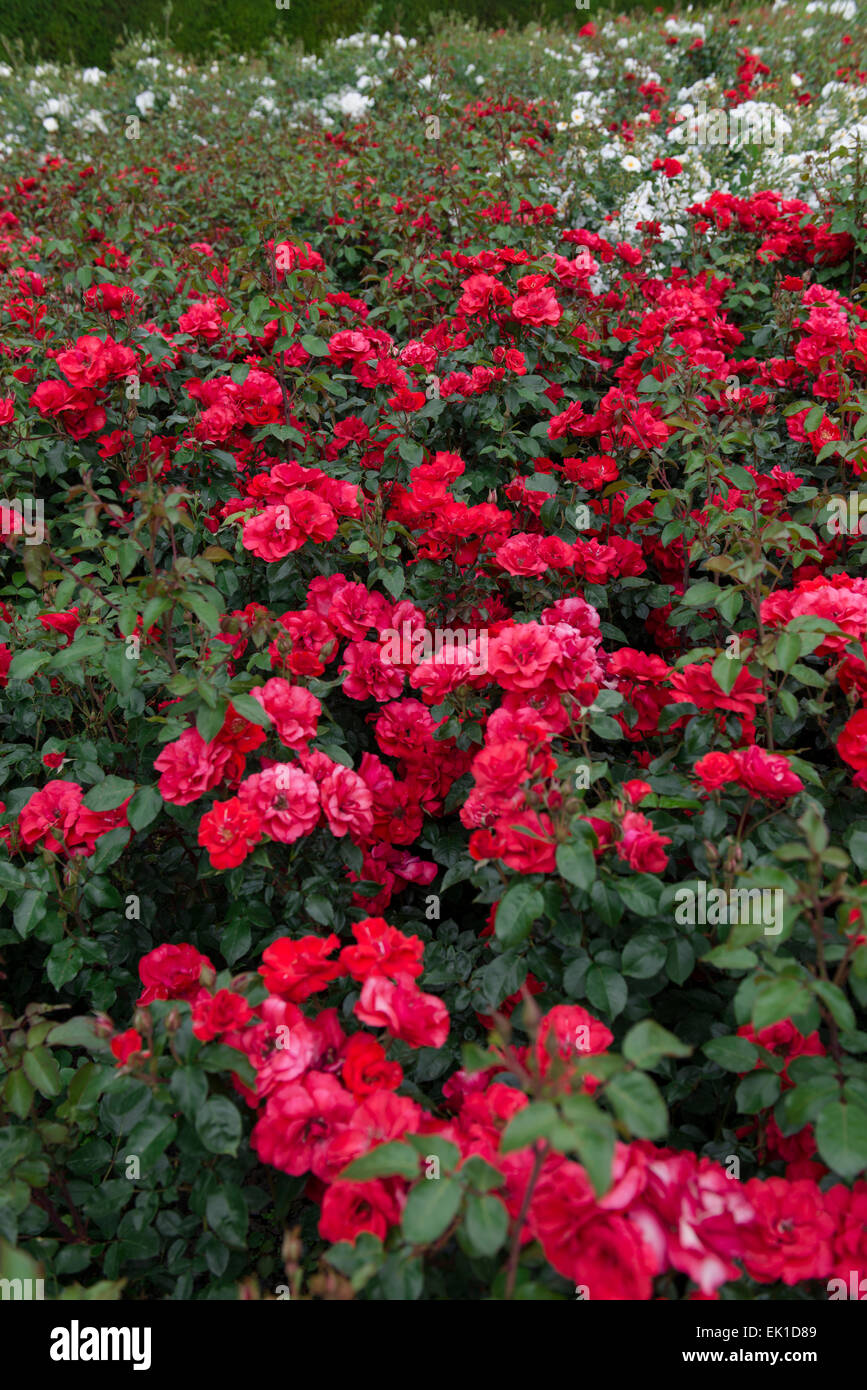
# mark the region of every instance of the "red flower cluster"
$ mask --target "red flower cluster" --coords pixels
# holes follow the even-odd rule
[[[114,809],[102,812],[92,811],[83,804],[83,790],[79,784],[61,779],[55,779],[46,783],[43,789],[33,794],[21,810],[18,820],[18,837],[21,845],[31,849],[38,845],[53,853],[63,853],[70,857],[87,857],[93,854],[98,839],[109,831],[128,826],[126,811],[130,798]]]
[[[251,1141],[260,1159],[294,1175],[310,1174],[308,1190],[321,1204],[320,1231],[329,1242],[353,1241],[365,1230],[382,1239],[399,1223],[411,1184],[433,1180],[420,1171],[418,1179],[391,1177],[358,1181],[342,1175],[349,1164],[381,1145],[413,1135],[447,1138],[460,1150],[460,1164],[480,1156],[500,1175],[494,1192],[513,1224],[522,1219],[521,1244],[537,1239],[551,1267],[596,1300],[652,1299],[654,1278],[670,1270],[685,1274],[705,1297],[745,1272],[760,1282],[794,1284],[847,1272],[867,1255],[867,1182],[823,1191],[813,1177],[754,1179],[742,1184],[717,1162],[643,1142],[616,1145],[611,1187],[599,1198],[581,1164],[550,1149],[540,1166],[531,1147],[501,1151],[501,1140],[510,1121],[530,1102],[516,1083],[517,1069],[568,1095],[576,1063],[605,1053],[613,1040],[609,1030],[579,1005],[559,1005],[542,1017],[533,1045],[504,1052],[502,1063],[476,1074],[456,1071],[443,1086],[449,1116],[437,1119],[401,1093],[403,1069],[386,1055],[389,1036],[416,1046],[442,1046],[449,1028],[448,1014],[439,1000],[420,991],[414,981],[423,969],[421,942],[392,928],[380,917],[354,924],[355,945],[341,948],[337,936],[278,940],[265,950],[261,972],[269,996],[253,1009],[232,989],[213,992],[214,974],[210,961],[188,945],[159,947],[141,961],[142,1006],[157,998],[187,1000],[192,1004],[194,1033],[205,1041],[218,1037],[244,1054],[257,1072],[254,1092],[235,1077],[237,1088],[259,1113]],[[369,1028],[384,1029],[385,1044],[364,1030],[347,1034],[333,1007],[308,1016],[299,1006],[347,974],[364,985],[354,1015]],[[783,1049],[787,1060],[821,1051],[816,1034],[806,1039],[787,1023],[744,1035],[774,1053]],[[133,1028],[111,1040],[118,1065],[134,1067],[149,1054]],[[599,1083],[583,1070],[581,1087],[592,1094]]]

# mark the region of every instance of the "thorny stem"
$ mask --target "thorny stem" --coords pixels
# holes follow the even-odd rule
[[[517,1275],[521,1244],[521,1235],[535,1188],[550,1147],[546,1141],[536,1141],[534,1162],[524,1195],[521,1207],[513,1233],[509,1259],[505,1295],[506,1300],[512,1300]]]

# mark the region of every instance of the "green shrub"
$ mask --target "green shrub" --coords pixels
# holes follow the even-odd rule
[[[183,53],[202,58],[223,46],[235,51],[255,50],[274,37],[297,39],[308,49],[318,49],[328,36],[351,33],[363,27],[417,34],[428,33],[437,21],[437,9],[422,0],[383,0],[372,7],[367,0],[329,0],[323,12],[322,0],[288,0],[287,9],[278,8],[275,0],[201,0],[194,6],[168,5],[162,0],[98,0],[84,8],[74,0],[6,0],[0,18],[0,35],[8,42],[22,44],[26,54],[46,60],[109,66],[115,45],[131,34],[155,32],[168,37]],[[591,19],[592,11],[577,9],[574,0],[444,0],[442,9],[491,27],[526,24],[542,20]],[[635,3],[625,3],[622,8],[636,8]],[[649,0],[639,7],[651,8]]]

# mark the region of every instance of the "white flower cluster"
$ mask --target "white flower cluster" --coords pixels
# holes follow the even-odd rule
[[[448,93],[433,49],[396,33],[358,32],[336,40],[317,55],[305,54],[276,38],[262,54],[205,61],[182,60],[161,40],[134,41],[119,51],[110,75],[95,65],[76,70],[49,63],[20,67],[0,64],[0,155],[19,150],[89,161],[102,141],[130,139],[130,120],[143,134],[169,130],[176,149],[186,144],[219,146],[223,125],[236,117],[275,130],[350,126],[376,115],[381,104],[403,103],[413,122],[425,110],[449,121],[486,88],[548,103],[555,136],[554,157],[542,161],[515,137],[499,174],[530,199],[549,199],[566,217],[597,227],[614,212],[605,234],[633,238],[636,221],[658,221],[664,238],[679,236],[685,207],[716,189],[742,195],[761,186],[813,201],[813,169],[834,155],[842,162],[860,141],[867,149],[867,87],[845,79],[826,58],[816,66],[816,36],[840,35],[859,18],[855,0],[775,0],[770,20],[744,11],[733,43],[763,57],[773,72],[767,84],[757,78],[755,98],[732,105],[717,74],[686,80],[697,69],[687,55],[719,29],[719,19],[689,8],[663,20],[642,15],[594,17],[599,41],[557,39],[538,26],[504,36],[457,29],[458,41],[448,48]],[[650,82],[665,89],[671,103],[658,110],[638,90]]]

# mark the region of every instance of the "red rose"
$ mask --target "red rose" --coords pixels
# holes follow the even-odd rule
[[[698,777],[706,791],[713,791],[738,780],[738,764],[731,755],[721,752],[710,752],[696,762],[693,769],[694,774]]]
[[[346,1126],[358,1103],[332,1074],[312,1070],[300,1081],[281,1086],[269,1096],[251,1137],[251,1145],[261,1160],[296,1176],[311,1170],[316,1176],[328,1178],[327,1153],[330,1141]]]
[[[360,1032],[350,1036],[346,1044],[341,1075],[344,1084],[357,1098],[362,1099],[377,1091],[385,1090],[392,1091],[397,1089],[403,1080],[403,1071],[398,1063],[389,1061],[381,1044],[367,1034]]]
[[[782,800],[803,790],[803,782],[792,770],[786,758],[781,755],[768,753],[755,744],[746,749],[737,750],[733,756],[738,772],[738,779],[743,787],[753,795]]]
[[[407,936],[391,926],[381,917],[365,919],[353,925],[352,930],[358,944],[342,948],[340,956],[341,965],[354,979],[362,981],[372,974],[382,975],[395,979],[404,974],[416,979],[422,972],[424,944],[418,937]]]
[[[233,868],[241,864],[262,837],[262,826],[257,815],[236,796],[225,802],[215,802],[211,810],[204,815],[199,825],[198,843],[208,850],[212,866],[219,870]]]
[[[835,1219],[825,1208],[822,1192],[814,1181],[802,1180],[790,1182],[782,1178],[754,1179],[746,1183],[746,1193],[755,1210],[755,1221],[744,1230],[744,1265],[749,1275],[761,1283],[781,1282],[790,1286],[805,1280],[826,1278],[832,1267],[831,1239],[835,1228]]]
[[[204,996],[193,1005],[192,1025],[195,1036],[203,1041],[210,1041],[228,1031],[242,1027],[252,1015],[252,1010],[244,997],[229,990],[223,988],[210,998]]]
[[[446,1007],[440,999],[419,990],[411,976],[403,975],[392,981],[381,975],[369,975],[365,981],[360,999],[355,1006],[355,1012],[360,1021],[374,1027],[386,1027],[391,1034],[415,1047],[441,1047],[446,1040],[449,1030],[449,1016]]]
[[[204,988],[216,978],[216,971],[210,960],[189,943],[165,944],[155,948],[139,961],[139,973],[144,989],[136,1003],[141,1008],[157,999],[195,1000]]]
[[[577,1163],[566,1161],[551,1165],[539,1181],[531,1206],[532,1227],[550,1263],[573,1284],[587,1289],[590,1300],[645,1300],[651,1297],[655,1260],[638,1227],[624,1217],[598,1208],[587,1174]]]
[[[653,795],[653,790],[649,783],[640,779],[632,779],[622,784],[622,789],[633,806],[637,806],[649,795]]]
[[[867,769],[867,709],[861,709],[852,715],[837,737],[837,752],[844,761],[860,772]]]
[[[590,1014],[581,1005],[557,1005],[549,1011],[541,1021],[535,1044],[535,1051],[539,1066],[540,1075],[545,1076],[549,1070],[555,1057],[574,1064],[585,1057],[605,1053],[615,1039],[607,1026]]]
[[[269,992],[296,1003],[328,987],[331,982],[346,971],[341,963],[326,959],[340,944],[336,935],[332,934],[325,938],[309,935],[298,939],[282,938],[272,943],[263,953],[263,965],[259,971]]]
[[[535,326],[549,325],[553,326],[557,324],[562,316],[562,311],[552,287],[548,286],[518,296],[513,302],[511,312],[517,320]]]
[[[638,812],[629,811],[624,815],[622,825],[622,836],[617,845],[618,856],[638,872],[661,873],[669,863],[664,848],[671,840],[655,831],[651,823],[645,816]]]
[[[361,1232],[368,1232],[384,1241],[390,1228],[398,1224],[401,1216],[401,1206],[395,1192],[396,1183],[375,1179],[363,1182],[338,1181],[331,1184],[324,1195],[319,1223],[319,1231],[323,1238],[332,1243],[347,1241],[353,1244]]]
[[[135,1057],[140,1055],[144,1058],[150,1056],[150,1051],[143,1051],[143,1040],[141,1036],[133,1027],[111,1038],[110,1047],[119,1067],[126,1065]]]

